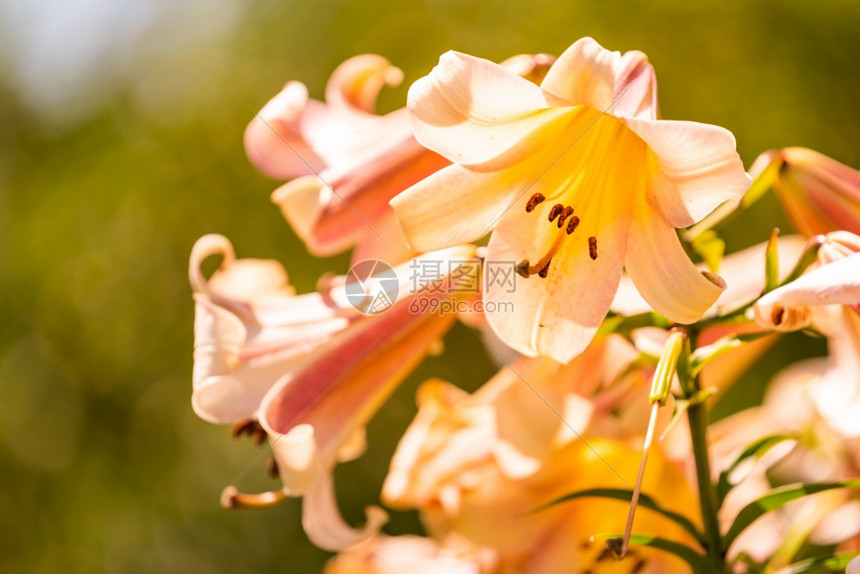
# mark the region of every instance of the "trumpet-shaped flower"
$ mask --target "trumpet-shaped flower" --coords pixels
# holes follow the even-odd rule
[[[405,107],[384,115],[374,114],[377,96],[383,86],[400,84],[403,73],[381,56],[367,54],[351,58],[337,68],[326,86],[325,103],[309,99],[307,87],[298,82],[289,82],[279,94],[263,107],[245,130],[245,145],[249,158],[263,173],[276,178],[296,178],[274,192],[273,200],[313,254],[327,256],[356,246],[355,261],[377,257],[393,263],[403,261],[412,254],[388,204],[395,195],[448,164],[447,160],[421,146],[414,138]],[[539,79],[552,61],[550,56],[539,54],[517,56],[501,64],[525,77]]]
[[[190,273],[197,304],[195,331],[194,407],[200,416],[212,422],[232,422],[256,417],[270,438],[271,446],[283,484],[282,492],[257,496],[240,494],[231,488],[224,492],[226,506],[267,504],[292,496],[304,496],[303,523],[310,538],[321,547],[338,551],[374,535],[386,517],[379,508],[369,509],[367,526],[355,531],[340,518],[334,494],[332,472],[338,462],[355,458],[364,451],[364,426],[404,378],[441,339],[455,320],[455,314],[421,313],[420,309],[437,308],[443,300],[468,296],[448,293],[449,275],[474,262],[474,246],[457,247],[424,256],[396,269],[401,294],[385,312],[367,316],[350,305],[346,280],[333,280],[323,294],[294,295],[286,285],[286,274],[280,265],[272,261],[235,260],[231,244],[222,236],[205,236],[193,248]],[[440,264],[445,274],[427,285],[424,291],[411,290],[411,270],[427,261]],[[207,281],[200,270],[200,263],[211,254],[223,254],[222,269]],[[425,305],[412,305],[421,297]]]
[[[592,536],[604,532],[621,531],[628,507],[622,503],[591,498],[558,505],[537,513],[531,511],[565,494],[582,489],[599,487],[624,488],[623,479],[633,480],[639,460],[635,450],[617,441],[591,438],[588,428],[607,428],[595,423],[595,419],[610,417],[604,385],[625,370],[624,354],[612,344],[599,348],[611,339],[598,341],[567,367],[545,358],[525,358],[502,371],[473,395],[436,380],[424,384],[419,394],[419,412],[398,447],[383,489],[383,499],[392,507],[419,508],[431,533],[439,540],[454,534],[493,551],[500,562],[499,572],[546,574],[570,571],[571,567],[594,572],[610,571],[665,572],[687,572],[686,567],[671,556],[638,548],[620,564]],[[684,513],[692,499],[680,472],[657,453],[643,487],[668,506]],[[661,535],[689,542],[676,526],[646,511],[637,516],[637,532],[659,531]]]
[[[768,151],[759,156],[749,170],[754,175],[762,174],[772,179],[773,187],[793,224],[803,235],[810,236],[842,230],[860,234],[860,171],[830,158],[813,150],[797,147]]]
[[[720,279],[699,271],[684,253],[674,228],[693,225],[722,202],[740,197],[749,184],[730,132],[720,127],[691,122],[657,120],[656,81],[645,54],[609,52],[587,37],[573,44],[552,66],[539,87],[490,62],[455,52],[445,53],[431,74],[411,86],[408,102],[417,141],[455,163],[395,197],[392,204],[411,244],[420,251],[477,239],[493,229],[487,260],[494,262],[512,261],[521,277],[514,295],[490,283],[485,294],[487,302],[514,299],[514,313],[490,313],[489,322],[507,344],[527,355],[544,354],[565,362],[586,347],[606,314],[625,267],[640,293],[655,309],[676,322],[693,323],[717,299],[724,286]]]
[[[395,223],[388,201],[402,190],[448,164],[446,160],[418,144],[411,133],[405,108],[383,115],[374,114],[377,96],[383,86],[400,84],[403,73],[381,56],[366,54],[348,59],[334,71],[325,89],[325,103],[310,99],[305,85],[295,81],[287,83],[283,90],[262,108],[245,130],[245,148],[252,163],[269,176],[280,178],[296,178],[274,192],[271,197],[311,252],[318,256],[328,256],[358,245],[357,260],[375,257],[394,262],[401,262],[412,254]]]

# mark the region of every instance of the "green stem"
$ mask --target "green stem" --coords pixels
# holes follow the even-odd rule
[[[725,565],[717,514],[718,507],[715,487],[711,479],[711,471],[707,441],[707,412],[704,402],[691,402],[687,412],[695,463],[700,507],[709,557],[720,572],[725,571]],[[691,376],[690,368],[690,349],[697,346],[698,332],[692,328],[688,333],[690,341],[679,364],[684,366],[678,370],[679,381],[685,396],[688,400],[702,390],[697,376]]]
[[[711,479],[711,471],[706,438],[707,416],[704,403],[689,406],[687,411],[695,462],[700,505],[702,515],[705,537],[708,547],[708,555],[721,572],[725,569],[721,546],[721,540],[717,516],[716,492]]]

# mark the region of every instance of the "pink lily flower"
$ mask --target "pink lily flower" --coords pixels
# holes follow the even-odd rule
[[[245,147],[251,162],[265,174],[278,179],[297,178],[274,191],[272,198],[311,252],[318,256],[327,256],[355,247],[354,261],[376,258],[393,263],[402,262],[413,255],[388,203],[397,194],[448,164],[447,160],[421,146],[414,138],[405,107],[384,115],[375,115],[376,98],[384,85],[395,86],[402,82],[403,73],[381,56],[366,54],[346,60],[333,73],[326,87],[324,103],[309,98],[307,89],[301,82],[289,82],[279,94],[263,107],[245,130]],[[547,55],[523,56],[513,58],[504,64],[521,75],[536,77],[552,62]]]
[[[412,246],[420,251],[476,240],[493,229],[487,261],[512,263],[522,277],[514,294],[490,284],[484,297],[488,302],[514,301],[515,313],[490,313],[488,321],[506,343],[525,355],[547,355],[565,363],[587,346],[607,312],[625,267],[641,295],[658,311],[678,323],[696,322],[723,290],[722,280],[697,269],[683,251],[674,228],[692,225],[723,202],[739,198],[749,185],[731,133],[722,128],[693,122],[657,120],[656,82],[653,69],[642,52],[608,52],[588,37],[575,42],[554,64],[538,86],[491,62],[454,52],[445,53],[430,75],[416,82],[410,89],[408,104],[417,141],[455,163],[396,196],[392,204]]]
[[[780,150],[771,150],[760,155],[749,170],[755,177],[766,171],[772,174],[773,188],[792,222],[799,231],[809,237],[839,230],[860,233],[860,171],[810,149],[798,147],[793,147]]]
[[[287,286],[283,267],[271,261],[235,260],[231,244],[222,236],[206,236],[199,241],[192,253],[190,274],[197,301],[194,408],[202,417],[213,422],[230,422],[255,417],[268,435],[283,485],[280,492],[251,495],[238,493],[232,486],[225,491],[223,502],[228,506],[263,506],[291,497],[303,496],[303,524],[310,539],[320,547],[334,551],[348,548],[374,535],[387,517],[381,509],[370,507],[366,526],[354,530],[339,516],[331,473],[338,462],[353,459],[364,452],[364,426],[416,365],[433,350],[456,319],[456,314],[419,311],[471,295],[449,292],[448,278],[466,265],[475,265],[475,248],[467,245],[425,255],[395,269],[400,294],[387,310],[368,316],[350,306],[346,280],[333,281],[322,294],[294,295]],[[412,272],[426,261],[439,262],[445,274],[420,291],[411,290]],[[209,254],[223,254],[222,269],[207,281],[200,271],[200,263]]]

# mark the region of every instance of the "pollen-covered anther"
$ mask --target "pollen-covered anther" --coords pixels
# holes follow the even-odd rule
[[[573,215],[568,221],[566,231],[567,234],[570,235],[576,230],[580,222],[580,217]]]
[[[551,222],[564,211],[564,206],[561,204],[555,204],[551,209],[548,215],[548,220]]]
[[[592,260],[596,260],[598,256],[597,247],[597,238],[594,236],[589,236],[588,241],[589,255]]]
[[[526,205],[526,212],[528,213],[532,212],[535,208],[545,200],[545,196],[540,193],[535,193],[528,201]]]
[[[267,435],[260,423],[257,420],[251,419],[237,421],[231,428],[231,435],[236,438],[247,435],[252,439],[255,444],[259,446],[265,442]]]
[[[571,215],[573,214],[574,209],[567,205],[559,216],[557,225],[560,230],[564,225],[565,220]]]

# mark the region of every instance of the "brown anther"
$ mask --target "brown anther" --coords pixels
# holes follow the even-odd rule
[[[580,222],[580,218],[574,215],[570,219],[567,224],[566,233],[569,235],[573,233],[577,228]]]
[[[529,268],[530,264],[528,259],[524,259],[523,261],[517,264],[515,269],[518,275],[524,278],[528,279],[530,274],[529,273]]]
[[[255,444],[259,446],[265,442],[267,436],[265,431],[258,421],[253,419],[237,421],[231,428],[231,435],[236,438],[247,435],[253,440]]]
[[[569,217],[574,211],[572,207],[566,206],[560,215],[557,224],[559,229],[562,228],[567,217]]]
[[[274,456],[269,459],[267,465],[267,473],[270,478],[279,478],[279,468],[276,460]]]
[[[551,209],[548,216],[549,221],[552,222],[555,218],[561,214],[565,207],[561,204],[555,204]]]
[[[634,565],[630,572],[630,574],[636,574],[642,571],[645,567],[647,563],[645,559],[639,559]],[[628,555],[630,554],[629,552]]]
[[[548,270],[551,262],[551,258],[545,265],[544,267],[539,270],[538,275],[542,278],[546,278],[548,274]]]
[[[588,239],[589,255],[592,260],[596,260],[598,256],[597,249],[597,240],[595,236],[590,236]]]
[[[775,326],[779,326],[782,322],[784,318],[785,312],[785,308],[779,305],[775,305],[772,311],[771,316],[772,321]]]
[[[545,200],[544,195],[540,193],[536,193],[528,200],[526,207],[526,212],[529,213],[533,211],[537,206]]]

